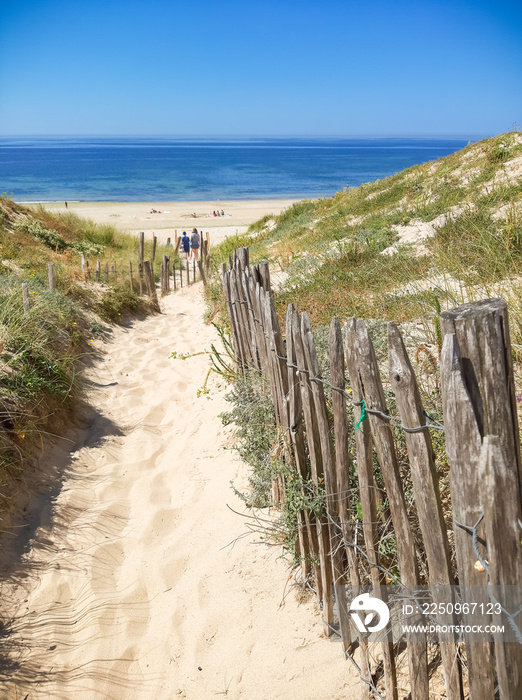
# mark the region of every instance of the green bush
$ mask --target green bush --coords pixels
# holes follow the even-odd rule
[[[52,249],[62,251],[67,247],[67,244],[55,229],[47,229],[40,221],[25,219],[21,219],[16,221],[13,227],[15,231],[25,231],[43,244]]]
[[[96,305],[96,309],[101,317],[105,320],[111,322],[116,323],[120,321],[122,316],[129,313],[134,312],[138,309],[140,302],[138,295],[127,287],[115,287],[108,290],[104,295],[101,301]]]
[[[487,151],[487,158],[490,163],[495,164],[499,164],[507,161],[511,157],[511,153],[508,144],[503,141],[501,141],[493,144],[491,148]]]
[[[90,241],[86,239],[77,242],[71,245],[70,247],[77,252],[85,254],[87,256],[101,256],[104,251],[104,246]]]

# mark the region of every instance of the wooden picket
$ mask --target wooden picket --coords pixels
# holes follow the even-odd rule
[[[448,589],[453,596],[455,584],[483,586],[484,600],[491,600],[483,583],[514,588],[522,583],[522,557],[520,538],[522,480],[515,395],[506,305],[500,300],[480,301],[441,315],[445,338],[441,361],[441,379],[446,445],[450,466],[454,545],[448,536],[429,430],[434,427],[425,413],[415,374],[397,324],[388,323],[388,378],[396,400],[398,416],[390,416],[376,356],[365,322],[350,318],[347,323],[344,343],[338,319],[331,320],[329,344],[331,383],[322,378],[309,316],[287,306],[285,344],[274,305],[267,263],[250,265],[248,248],[239,248],[221,269],[232,342],[239,370],[260,372],[268,383],[280,432],[285,438],[285,460],[306,485],[325,495],[325,513],[315,516],[305,508],[297,513],[298,549],[304,576],[311,576],[322,611],[325,636],[340,634],[345,654],[354,654],[346,592],[370,581],[374,595],[387,602],[387,568],[380,551],[379,505],[385,496],[396,547],[396,559],[401,585],[413,591],[423,582],[432,586],[434,603],[448,602]],[[461,700],[467,692],[460,661],[464,650],[467,662],[470,698],[493,698],[497,683],[502,700],[522,697],[522,644],[506,644],[498,634],[490,641],[469,643],[467,636],[438,644],[441,671],[448,700]],[[380,670],[373,666],[365,633],[358,636],[362,698],[384,697],[397,700],[397,652],[389,631],[378,641],[382,658]],[[412,700],[429,700],[430,685],[427,644],[406,634],[406,653]],[[407,502],[391,421],[404,430],[414,502]],[[348,445],[353,434],[363,546],[356,532],[350,490],[351,460]],[[448,627],[457,623],[450,607],[437,620]],[[284,498],[284,483],[273,489],[274,500]],[[417,544],[421,545],[425,558],[421,577]],[[347,401],[353,402],[353,424],[348,420]],[[412,507],[419,527],[414,536],[411,515]],[[522,607],[519,593],[515,594],[515,611]],[[383,676],[384,688],[377,691],[378,676]],[[466,623],[477,621],[472,614],[463,617]],[[376,474],[385,487],[383,491],[377,487]],[[330,386],[331,398],[326,397],[324,385]],[[457,555],[457,580],[452,555]]]

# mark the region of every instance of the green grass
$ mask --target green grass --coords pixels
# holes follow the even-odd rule
[[[0,423],[0,493],[7,494],[5,488],[13,475],[18,474],[22,464],[29,460],[36,444],[40,442],[40,436],[53,429],[59,419],[72,408],[80,392],[75,369],[76,361],[85,350],[83,332],[85,321],[84,311],[76,302],[58,291],[50,292],[34,280],[30,289],[31,305],[29,312],[24,313],[19,279],[2,277],[0,281]]]
[[[31,462],[37,446],[41,450],[43,436],[49,433],[61,433],[70,420],[82,391],[81,383],[77,374],[78,360],[92,353],[93,338],[104,338],[104,322],[119,323],[129,314],[147,313],[151,310],[147,300],[137,296],[137,279],[138,239],[118,232],[114,227],[100,226],[71,214],[52,214],[40,206],[33,209],[19,205],[2,196],[0,200],[0,513],[16,487],[16,480],[23,477],[23,465]],[[94,284],[96,259],[117,266],[118,282]],[[156,252],[156,274],[158,278],[158,261],[164,253],[177,261],[178,256],[172,247],[158,246]],[[53,291],[48,290],[48,265],[55,264],[57,289]],[[129,259],[133,262],[135,290],[131,291],[128,276],[121,276],[121,270],[128,270]],[[21,282],[27,283],[30,303],[28,312],[23,311]],[[90,261],[90,276],[81,272],[81,253]],[[153,244],[150,240],[145,243],[145,258],[151,258]]]
[[[34,208],[24,207],[4,198],[0,202],[0,244],[2,252],[2,259],[15,261],[17,266],[26,271],[31,271],[46,276],[46,264],[53,261],[60,269],[61,276],[72,276],[77,278],[80,270],[81,254],[85,255],[90,264],[91,277],[94,276],[96,261],[100,260],[103,269],[105,261],[109,261],[109,267],[114,264],[119,274],[123,270],[128,277],[129,262],[133,262],[135,273],[139,249],[139,239],[135,236],[127,235],[108,225],[99,225],[89,220],[81,218],[72,213],[61,214],[48,212],[40,205]],[[163,255],[168,255],[177,262],[179,258],[178,251],[171,246],[157,245],[155,258],[157,269]],[[153,242],[150,238],[145,240],[144,259],[151,259]]]
[[[332,315],[412,320],[434,316],[432,297],[434,293],[444,308],[459,300],[485,292],[495,284],[518,276],[520,268],[521,209],[513,205],[522,203],[522,180],[491,182],[499,169],[522,152],[513,132],[477,143],[438,161],[412,167],[393,176],[354,188],[348,187],[332,197],[298,202],[278,216],[265,217],[250,228],[248,236],[225,241],[214,253],[225,260],[236,244],[250,244],[251,261],[267,260],[288,273],[287,280],[276,294],[278,310],[282,315],[289,301],[307,310],[315,324],[327,323]],[[449,211],[453,214],[426,244],[426,254],[413,254],[409,246],[400,246],[395,255],[381,255],[384,249],[396,242],[395,227],[417,220],[428,222]],[[497,208],[511,205],[512,209],[504,220],[493,216]],[[462,285],[457,294],[456,285]]]

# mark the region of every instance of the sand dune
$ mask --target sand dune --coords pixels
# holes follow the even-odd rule
[[[211,395],[196,397],[210,366],[205,354],[183,360],[169,358],[170,352],[197,352],[217,341],[213,328],[202,324],[203,302],[198,284],[163,299],[163,313],[115,331],[113,341],[103,347],[104,356],[87,375],[100,386],[92,390],[91,401],[96,407],[84,432],[69,436],[78,442],[71,454],[59,444],[47,451],[48,464],[66,472],[61,489],[33,540],[23,568],[30,576],[3,586],[2,595],[14,615],[11,638],[18,667],[0,682],[1,698],[60,699],[203,700],[220,696],[250,700],[359,698],[360,685],[347,661],[343,661],[340,645],[321,638],[320,616],[311,601],[298,605],[296,594],[291,590],[282,605],[288,574],[279,548],[256,543],[254,534],[231,543],[246,531],[245,519],[228,509],[246,510],[230,488],[230,480],[244,486],[248,469],[230,447],[230,428],[224,428],[217,414],[229,407],[224,398],[226,391],[215,375],[210,379]]]

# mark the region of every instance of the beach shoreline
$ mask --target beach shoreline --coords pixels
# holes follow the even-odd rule
[[[169,237],[173,238],[176,231],[180,236],[184,230],[190,230],[194,227],[205,232],[210,232],[213,243],[217,243],[236,233],[244,233],[251,224],[268,215],[277,215],[300,200],[286,199],[269,199],[265,200],[247,200],[164,202],[86,202],[82,201],[58,202],[25,203],[29,207],[43,205],[48,211],[59,214],[72,213],[101,225],[112,225],[122,232],[136,234],[142,231],[156,234],[161,244]],[[224,212],[225,216],[212,216],[212,211]]]

